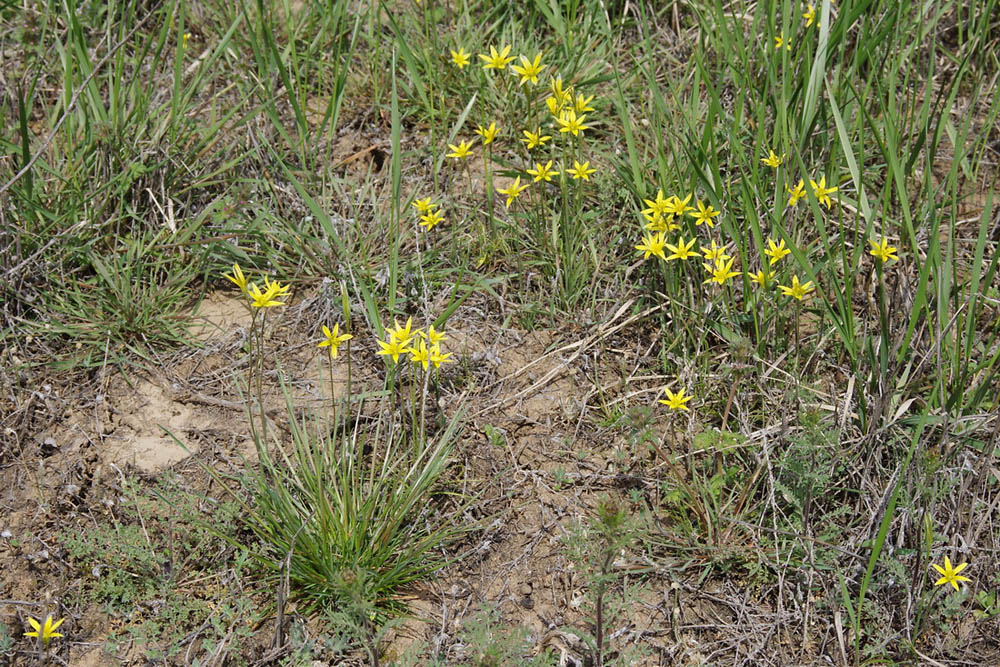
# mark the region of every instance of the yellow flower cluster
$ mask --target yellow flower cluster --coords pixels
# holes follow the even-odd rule
[[[431,230],[445,219],[443,212],[439,210],[439,205],[434,203],[430,197],[423,199],[418,199],[413,202],[412,206],[417,209],[419,220],[419,225],[427,231]]]
[[[232,274],[223,274],[226,278],[238,286],[241,291],[248,299],[251,307],[259,309],[283,305],[284,302],[276,301],[275,298],[285,296],[290,290],[290,285],[281,285],[279,281],[272,282],[265,276],[264,281],[264,288],[263,292],[255,283],[248,282],[238,264],[234,262]]]
[[[421,365],[426,372],[431,364],[438,369],[444,363],[453,363],[452,353],[443,351],[441,344],[446,337],[444,333],[435,329],[433,324],[429,326],[426,332],[422,329],[412,329],[412,318],[408,318],[405,326],[400,326],[395,320],[393,327],[388,330],[389,336],[388,342],[378,340],[377,342],[381,349],[377,354],[391,357],[394,363],[398,363],[400,356],[409,355],[411,362],[415,365]]]
[[[544,99],[551,118],[542,125],[533,125],[521,130],[522,139],[528,151],[544,148],[553,138],[554,134],[580,139],[593,127],[588,121],[587,114],[594,111],[594,97],[575,92],[572,86],[565,85],[561,75],[550,76],[549,95]],[[536,160],[527,168],[525,176],[516,175],[514,181],[504,188],[496,188],[496,192],[506,197],[505,203],[508,208],[532,183],[551,182],[564,173],[573,180],[589,181],[596,170],[589,160],[578,160],[574,149],[572,166],[556,167],[553,160]],[[510,44],[499,47],[491,45],[488,51],[478,55],[484,71],[495,73],[509,71],[518,78],[518,85],[537,85],[548,66],[542,63],[544,53],[538,52],[532,57],[511,55],[512,48]],[[481,139],[484,147],[496,142],[500,129],[493,120],[489,125],[479,125],[475,132]],[[462,141],[457,144],[448,144],[450,151],[446,157],[458,160],[471,156],[473,142]],[[462,47],[457,50],[450,50],[450,60],[459,70],[469,64],[471,55]]]

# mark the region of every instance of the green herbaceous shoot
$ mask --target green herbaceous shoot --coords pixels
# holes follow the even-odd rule
[[[823,0],[490,3],[416,0],[394,3],[69,0],[64,3],[0,3],[0,481],[6,492],[0,531],[0,664],[370,664],[375,665],[1000,664],[1000,274],[997,191],[1000,184],[999,1]]]

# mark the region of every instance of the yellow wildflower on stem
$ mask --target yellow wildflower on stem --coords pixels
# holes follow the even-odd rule
[[[664,234],[662,232],[645,236],[640,244],[634,248],[645,253],[643,259],[647,259],[651,256],[654,255],[666,261],[664,250],[665,243]]]
[[[762,163],[772,168],[777,168],[783,163],[784,159],[784,155],[780,156],[776,155],[773,150],[769,150],[769,155],[766,157],[761,159]]]
[[[582,114],[578,116],[575,110],[569,109],[563,112],[557,120],[561,133],[571,133],[574,137],[579,136],[582,132],[591,127],[584,124],[586,116]]]
[[[664,197],[663,190],[659,188],[653,200],[647,199],[643,200],[648,208],[642,210],[643,215],[654,216],[658,214],[664,216],[668,215],[672,216],[671,207],[672,198]]]
[[[880,242],[877,242],[873,239],[868,240],[872,247],[869,252],[873,256],[879,259],[884,263],[890,260],[898,260],[898,257],[895,253],[897,252],[897,248],[889,245],[887,239],[883,237]]]
[[[714,223],[713,218],[721,214],[721,211],[715,210],[711,204],[706,207],[701,200],[697,200],[697,212],[689,212],[688,215],[694,217],[696,226],[705,223],[711,228],[714,227]]]
[[[527,173],[532,176],[535,183],[543,180],[547,182],[551,182],[552,178],[559,175],[559,170],[553,170],[553,161],[551,160],[544,165],[540,163],[536,163],[534,169],[527,169]]]
[[[416,365],[421,365],[425,371],[428,370],[429,358],[429,351],[425,340],[421,339],[417,346],[411,346],[408,350],[412,362]]]
[[[394,363],[398,363],[399,357],[407,352],[406,346],[399,341],[392,338],[388,343],[380,340],[376,341],[382,349],[375,354],[380,355],[390,356]]]
[[[808,28],[812,26],[815,20],[815,8],[813,4],[807,4],[806,11],[801,15],[806,22],[806,27]]]
[[[497,127],[495,122],[491,122],[489,127],[480,126],[474,131],[482,138],[484,147],[490,145],[495,139],[500,129]]]
[[[437,207],[430,197],[423,199],[417,199],[411,205],[416,208],[420,214],[425,214]]]
[[[792,297],[799,301],[815,290],[812,282],[808,281],[801,285],[797,275],[793,275],[791,286],[778,285],[783,295]]]
[[[672,410],[685,411],[689,410],[686,404],[694,397],[691,395],[685,395],[685,390],[683,387],[676,393],[672,392],[669,388],[664,387],[662,391],[666,394],[666,399],[659,399],[659,403],[666,405]]]
[[[931,565],[942,576],[935,582],[935,586],[947,584],[951,584],[957,592],[959,589],[958,582],[969,582],[972,580],[958,574],[968,566],[968,563],[962,563],[953,568],[949,558],[946,555],[944,567],[938,566],[936,563]]]
[[[468,65],[470,61],[470,54],[465,51],[464,47],[459,47],[459,50],[450,50],[451,62],[460,69],[461,69]]]
[[[238,264],[234,262],[233,267],[233,275],[224,274],[224,277],[228,279],[238,286],[241,291],[246,295],[248,288],[248,282]]]
[[[574,159],[574,166],[566,170],[568,174],[570,174],[575,181],[576,179],[589,180],[590,175],[596,172],[596,169],[590,168],[590,162],[585,160],[582,164]]]
[[[671,261],[676,259],[684,261],[691,257],[698,257],[702,256],[698,252],[691,250],[697,239],[692,238],[687,244],[681,236],[677,245],[667,243],[665,247],[673,253],[666,257],[666,261]]]
[[[786,189],[790,195],[788,202],[788,206],[795,206],[798,202],[798,201],[806,196],[806,192],[804,186],[804,180],[800,179],[794,188],[786,186]]]
[[[447,154],[447,157],[455,159],[462,159],[467,157],[471,154],[470,152],[475,140],[467,141],[462,140],[458,145],[448,144],[448,147],[453,151]]]
[[[279,283],[265,284],[265,291],[262,292],[256,284],[251,283],[247,293],[251,300],[251,306],[259,309],[277,306],[284,305],[284,302],[275,301],[274,297],[279,295],[281,288]]]
[[[519,86],[529,81],[533,84],[538,84],[538,77],[545,68],[541,63],[542,54],[540,51],[535,57],[533,61],[529,61],[525,56],[520,55],[521,65],[512,65],[511,68],[514,73],[520,76]]]
[[[534,133],[524,129],[523,133],[526,138],[521,141],[525,142],[529,150],[543,145],[552,138],[548,135],[542,135],[542,132],[540,128],[536,128]]]
[[[709,262],[713,262],[724,261],[731,258],[725,251],[727,246],[718,246],[714,238],[709,249],[701,248],[703,258]]]
[[[689,211],[693,211],[694,207],[688,205],[693,195],[689,195],[683,200],[676,196],[672,196],[667,206],[667,212],[677,216],[683,216]]]
[[[482,69],[487,70],[492,69],[501,70],[506,68],[509,62],[515,59],[511,56],[507,57],[511,49],[511,45],[506,45],[498,52],[494,46],[490,46],[490,54],[480,54],[479,58],[485,62]]]
[[[780,243],[776,244],[773,239],[768,239],[768,249],[764,250],[764,255],[769,256],[769,266],[772,266],[779,261],[786,255],[790,254],[790,250],[786,248],[784,239],[780,239]]]
[[[780,50],[783,46],[787,51],[791,51],[791,41],[785,39],[783,32],[782,32],[777,36],[775,36],[775,50]]]
[[[442,363],[454,363],[454,360],[450,358],[453,353],[443,353],[439,345],[432,345],[430,350],[429,359],[436,369],[440,367]]]
[[[497,192],[507,197],[505,205],[508,209],[511,204],[523,191],[529,187],[528,184],[520,185],[521,177],[517,176],[512,184],[507,189],[497,189]]]
[[[33,630],[23,634],[27,637],[34,637],[40,639],[43,645],[47,647],[52,638],[60,638],[64,635],[55,631],[66,619],[61,619],[54,621],[51,614],[46,617],[44,624],[29,616],[28,621]]]
[[[762,288],[766,288],[774,275],[772,272],[762,270],[749,275],[751,281],[755,283]]]
[[[322,328],[325,339],[317,345],[320,347],[329,347],[331,358],[337,358],[340,345],[344,342],[353,338],[352,334],[340,334],[339,329],[339,324],[335,324],[332,332],[325,324]]]
[[[405,327],[399,325],[397,321],[394,318],[394,326],[389,329],[390,340],[399,342],[405,348],[417,333],[418,332],[412,330],[412,317],[409,317],[406,322]]]
[[[439,345],[446,337],[444,333],[436,330],[433,324],[429,326],[429,327],[426,333],[421,330],[417,331],[418,335],[427,339],[431,346]]]
[[[444,217],[443,211],[431,211],[420,217],[419,225],[425,228],[426,231],[430,231],[436,225],[443,221]]]
[[[725,285],[726,281],[732,278],[739,276],[743,272],[735,272],[731,270],[735,259],[731,258],[726,261],[716,261],[714,265],[704,264],[705,267],[712,275],[702,283],[705,284],[713,282],[719,285]]]
[[[818,201],[829,209],[832,203],[831,199],[828,195],[838,191],[838,187],[835,186],[827,187],[825,183],[825,176],[823,176],[818,184],[813,180],[810,179],[810,184],[813,189],[814,195]]]
[[[594,99],[594,94],[586,98],[582,93],[577,95],[574,107],[576,113],[581,114],[594,111],[595,109],[589,105]]]

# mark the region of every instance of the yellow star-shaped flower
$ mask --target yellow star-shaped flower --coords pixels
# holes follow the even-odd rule
[[[336,323],[332,331],[324,325],[322,328],[325,339],[317,345],[320,347],[330,347],[330,353],[332,358],[336,358],[338,355],[339,346],[345,341],[352,339],[352,334],[339,334],[339,324]]]
[[[972,580],[958,574],[967,567],[969,563],[962,563],[953,568],[950,560],[946,555],[945,560],[945,564],[943,568],[935,564],[931,566],[943,576],[935,582],[935,586],[950,583],[957,592],[959,589],[958,582],[970,582]]]
[[[897,247],[889,246],[887,239],[883,237],[880,242],[877,242],[873,239],[868,240],[872,247],[869,252],[873,256],[879,259],[884,263],[890,260],[898,260],[898,256],[895,254],[897,251]]]
[[[659,402],[674,410],[687,411],[690,409],[685,405],[694,397],[691,395],[685,395],[685,389],[682,387],[676,394],[666,387],[662,389],[666,396],[666,399],[659,399]]]
[[[512,65],[511,68],[515,74],[521,77],[519,82],[520,86],[529,81],[533,84],[537,84],[540,73],[544,70],[545,66],[541,64],[542,53],[540,51],[535,57],[533,61],[529,61],[525,56],[520,55],[521,65]]]
[[[486,63],[483,67],[484,70],[493,69],[501,70],[506,68],[509,62],[515,59],[513,56],[508,56],[511,49],[511,45],[504,45],[499,52],[494,46],[490,46],[490,54],[480,54],[478,57]]]
[[[812,282],[808,281],[801,285],[797,276],[793,274],[792,285],[788,286],[778,285],[783,295],[792,297],[800,301],[815,289]]]
[[[464,47],[461,47],[457,50],[450,50],[451,58],[451,62],[460,69],[461,69],[468,65],[470,61],[470,54],[465,51]]]

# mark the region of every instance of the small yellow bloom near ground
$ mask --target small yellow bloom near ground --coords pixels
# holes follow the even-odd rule
[[[324,325],[322,328],[325,339],[317,345],[320,347],[329,347],[331,358],[336,358],[338,355],[339,346],[344,342],[353,338],[351,334],[339,334],[339,324],[336,323],[332,331]]]
[[[540,128],[536,128],[534,133],[524,129],[523,133],[526,138],[521,141],[525,142],[529,150],[543,145],[552,138],[551,136],[542,134],[542,130]]]
[[[689,194],[686,198],[682,199],[673,195],[668,203],[666,213],[672,214],[678,216],[683,216],[689,211],[693,211],[694,207],[688,205],[693,195]]]
[[[869,252],[873,256],[879,259],[884,263],[890,260],[898,260],[898,256],[895,254],[898,248],[888,245],[888,241],[886,238],[882,238],[880,242],[877,242],[873,239],[868,240],[872,247]]]
[[[761,159],[762,163],[772,168],[777,168],[783,163],[784,159],[784,155],[780,156],[776,155],[773,150],[769,150],[769,155],[766,157]]]
[[[251,300],[251,306],[255,308],[265,308],[283,305],[285,303],[274,300],[274,297],[284,293],[280,290],[288,288],[281,288],[280,283],[267,283],[265,278],[265,290],[262,292],[256,284],[251,283],[247,293]]]
[[[429,351],[425,340],[421,339],[418,345],[412,346],[407,350],[414,365],[421,365],[425,371],[428,370],[429,360]]]
[[[666,399],[659,399],[659,403],[666,405],[673,410],[687,411],[690,409],[685,405],[694,397],[691,395],[685,395],[685,390],[683,387],[676,393],[672,392],[669,388],[664,387],[662,391],[666,394]]]
[[[714,223],[713,218],[721,214],[721,211],[715,210],[711,204],[706,207],[701,200],[697,200],[697,212],[689,212],[688,215],[695,218],[695,222],[696,226],[705,223],[711,228],[714,227]]]
[[[806,11],[801,15],[806,22],[806,27],[808,28],[812,26],[815,20],[815,8],[813,4],[807,4]]]
[[[402,346],[406,347],[416,334],[416,332],[412,330],[412,317],[409,317],[406,322],[405,327],[401,327],[396,320],[393,321],[394,326],[388,330],[389,332],[391,341],[399,342]]]
[[[589,180],[590,175],[596,172],[596,169],[590,168],[590,162],[585,160],[582,164],[574,159],[574,164],[572,168],[566,169],[567,173],[571,175],[574,180],[578,179]]]
[[[382,349],[376,353],[379,355],[384,355],[391,356],[394,363],[398,363],[399,357],[407,352],[406,346],[401,343],[397,340],[393,339],[387,343],[383,341],[379,340],[376,341]]]
[[[454,360],[450,358],[453,353],[442,353],[441,349],[439,345],[433,345],[431,348],[429,357],[430,361],[436,368],[440,368],[442,363],[454,363]]]
[[[425,214],[438,206],[438,205],[434,203],[430,197],[416,200],[411,204],[422,214]]]
[[[542,54],[540,51],[531,62],[524,55],[520,55],[521,65],[512,65],[511,68],[515,74],[520,76],[519,86],[529,81],[533,84],[538,84],[538,77],[545,68],[541,63]]]
[[[594,94],[586,98],[582,93],[577,95],[574,107],[577,114],[582,114],[596,110],[590,105],[594,98]]]
[[[559,175],[559,170],[553,170],[553,161],[551,160],[544,165],[540,163],[536,163],[534,169],[527,169],[527,173],[532,176],[535,183],[543,180],[547,182],[551,182],[552,178]]]
[[[786,190],[790,193],[788,204],[790,206],[795,206],[799,200],[806,196],[806,193],[804,185],[804,180],[800,179],[794,188],[786,186]]]
[[[801,285],[797,276],[798,275],[793,275],[791,286],[778,285],[783,295],[792,297],[800,301],[815,289],[812,282],[808,281]]]
[[[462,159],[467,157],[471,154],[470,151],[474,143],[474,140],[467,142],[463,140],[458,145],[448,144],[448,147],[453,151],[447,154],[447,157],[455,159]]]
[[[505,205],[508,209],[511,204],[521,193],[521,192],[529,187],[527,183],[523,185],[520,184],[521,179],[518,175],[512,184],[507,189],[497,189],[497,192],[507,197]]]
[[[574,136],[579,136],[582,132],[591,127],[584,124],[586,117],[585,115],[577,115],[576,111],[572,109],[564,110],[557,120],[561,133],[570,133]]]
[[[500,129],[497,127],[495,122],[491,122],[490,127],[485,127],[481,125],[474,131],[482,138],[484,146],[491,144],[495,139]]]
[[[969,563],[962,563],[953,568],[950,560],[946,555],[944,568],[932,563],[932,567],[943,576],[935,582],[935,586],[946,584],[951,584],[957,592],[959,589],[958,582],[969,582],[972,580],[964,576],[958,574],[967,567]]]
[[[768,239],[768,248],[763,251],[765,255],[769,257],[769,266],[772,266],[790,253],[790,249],[786,248],[784,238],[776,245],[773,239]]]
[[[717,261],[714,265],[706,264],[704,266],[712,275],[702,283],[706,284],[712,282],[721,286],[725,284],[727,280],[739,276],[743,272],[735,272],[731,270],[735,259],[731,258],[726,261]]]
[[[658,233],[644,236],[643,241],[639,245],[635,246],[636,249],[645,253],[643,259],[647,259],[651,256],[654,255],[666,261],[664,250],[665,242],[664,234],[660,232]]]
[[[572,88],[564,89],[561,74],[551,79],[550,86],[552,97],[560,110],[564,106],[572,101]]]
[[[418,330],[418,335],[427,339],[431,346],[439,345],[446,337],[444,333],[436,330],[433,324],[431,324],[426,333],[422,330]]]
[[[278,281],[271,283],[265,275],[264,281],[266,290],[269,291],[273,291],[275,296],[285,296],[291,289],[290,285],[286,285],[282,286]]]
[[[668,232],[680,229],[680,225],[674,222],[674,217],[672,214],[666,217],[657,212],[650,214],[643,211],[643,215],[646,220],[645,228],[655,232]]]
[[[494,69],[501,70],[505,69],[509,62],[514,60],[514,56],[508,56],[511,49],[511,45],[504,45],[499,52],[494,46],[490,46],[490,54],[480,54],[479,58],[485,62],[483,66],[484,70]]]
[[[471,54],[465,51],[464,47],[461,47],[457,50],[450,50],[451,62],[460,69],[463,68],[469,64]]]
[[[791,51],[791,41],[785,39],[783,32],[775,37],[775,50],[780,50],[784,46],[786,50]]]
[[[233,275],[223,274],[224,276],[238,286],[241,291],[246,295],[248,287],[248,282],[238,264],[234,262],[233,267]]]
[[[672,215],[671,210],[671,204],[672,198],[664,196],[663,190],[659,188],[653,200],[643,199],[648,208],[642,210],[643,214],[649,216],[661,215],[662,216]]]
[[[750,275],[750,279],[755,283],[762,288],[766,288],[775,275],[771,272],[762,270]]]
[[[442,211],[438,210],[439,211],[430,211],[420,217],[419,225],[425,228],[426,231],[430,231],[435,226],[444,220],[444,215]]]
[[[33,618],[29,617],[28,622],[34,631],[25,632],[23,636],[30,637],[40,638],[44,646],[48,645],[52,638],[60,638],[64,635],[55,631],[66,619],[61,619],[54,621],[51,614],[46,617],[44,624]]]
[[[680,237],[677,245],[666,244],[666,248],[673,253],[666,257],[666,261],[679,260],[685,261],[690,257],[702,257],[699,253],[691,250],[697,239],[692,238],[686,245],[683,237]]]
[[[731,258],[725,251],[726,245],[719,247],[714,239],[712,239],[710,249],[701,248],[703,258],[709,262],[713,262],[724,261]]]
[[[827,187],[825,183],[825,177],[824,175],[818,185],[815,181],[810,179],[810,184],[818,201],[829,209],[832,203],[831,199],[828,195],[837,191],[838,187],[835,186]]]

